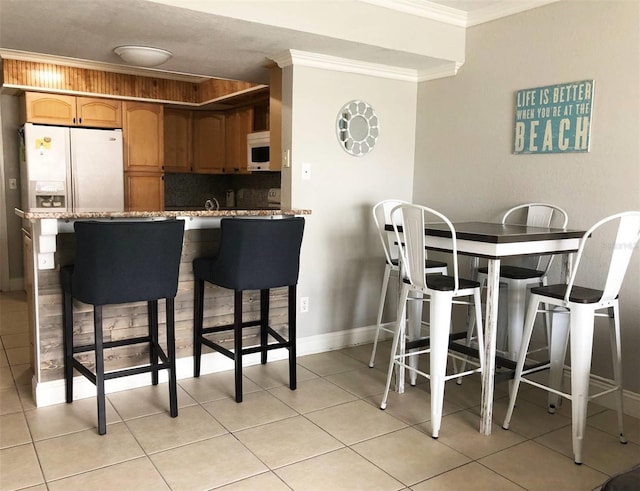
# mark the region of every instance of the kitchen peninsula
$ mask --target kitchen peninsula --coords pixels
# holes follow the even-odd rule
[[[179,219],[185,221],[185,231],[179,278],[178,292],[175,301],[177,373],[179,377],[192,377],[193,300],[193,285],[192,262],[194,258],[215,254],[219,245],[220,220],[225,217],[256,217],[274,219],[290,216],[311,215],[311,210],[228,210],[212,211],[196,210],[159,211],[99,212],[25,212],[16,208],[16,214],[24,220],[23,230],[25,269],[25,285],[28,300],[33,376],[32,386],[36,405],[41,406],[64,402],[62,324],[62,294],[59,277],[59,267],[73,263],[75,248],[73,223],[79,220],[150,220]],[[146,330],[146,303],[104,306],[105,342],[142,335]],[[222,325],[232,321],[233,303],[233,292],[208,284],[205,290],[205,325]],[[146,362],[148,354],[134,347],[105,351],[105,368],[109,370],[135,366]],[[74,332],[78,343],[90,343],[93,337],[92,311],[90,306],[74,301]],[[287,288],[272,289],[270,324],[278,331],[286,329],[287,315]],[[149,376],[140,375],[110,381],[106,391],[112,391],[150,384]],[[212,353],[202,358],[202,374],[230,368],[224,358]],[[246,321],[257,318],[259,311],[259,292],[250,292],[244,296]],[[81,377],[76,380],[76,398],[86,397],[95,393],[95,387]],[[245,344],[253,342],[256,332],[247,328]],[[163,333],[164,314],[160,312],[160,322]]]

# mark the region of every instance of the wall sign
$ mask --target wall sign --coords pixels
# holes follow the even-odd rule
[[[594,92],[594,80],[581,81],[520,90],[516,92],[514,142],[514,154],[522,154],[588,152],[590,144],[590,131]]]

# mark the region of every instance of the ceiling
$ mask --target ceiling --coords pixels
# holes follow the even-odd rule
[[[417,70],[434,68],[441,59],[410,49],[388,48],[383,44],[359,41],[352,36],[348,39],[277,25],[226,15],[221,6],[232,2],[198,0],[0,0],[0,55],[6,58],[35,53],[113,65],[113,69],[123,68],[123,63],[113,51],[114,47],[125,43],[159,47],[171,51],[175,56],[153,72],[155,76],[178,78],[179,73],[197,77],[223,78],[268,84],[268,71],[265,67],[275,55],[289,49],[369,63]],[[340,3],[311,0],[249,2],[236,0],[235,9],[239,5],[259,11],[259,7],[317,7],[323,4],[341,5],[345,10],[357,6],[363,10],[384,8],[438,21],[447,25],[465,28],[474,24],[545,4],[556,0],[344,0]]]

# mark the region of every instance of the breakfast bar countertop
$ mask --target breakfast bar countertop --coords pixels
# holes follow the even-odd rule
[[[26,220],[51,219],[66,220],[88,219],[111,218],[115,219],[120,218],[158,218],[189,217],[209,217],[213,218],[234,217],[271,216],[278,216],[311,215],[311,210],[304,209],[282,210],[277,209],[223,210],[214,211],[198,210],[147,211],[102,212],[78,212],[56,211],[24,212],[16,207],[15,213],[20,217]]]

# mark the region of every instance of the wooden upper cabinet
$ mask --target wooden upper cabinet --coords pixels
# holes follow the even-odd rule
[[[69,96],[67,95],[26,92],[24,96],[24,111],[23,122],[46,124],[53,124],[69,126],[81,126],[103,128],[122,128],[122,102],[118,100],[98,98]]]
[[[124,170],[129,172],[137,171],[163,173],[164,160],[163,129],[164,125],[163,108],[161,104],[125,101],[123,107]]]
[[[282,167],[282,69],[277,66],[273,66],[270,72],[270,84],[269,119],[270,141],[270,171],[280,171]]]
[[[225,173],[244,173],[248,172],[247,145],[247,135],[253,131],[253,107],[249,106],[228,111],[226,115],[226,131],[227,135],[226,144],[226,152]]]
[[[165,172],[173,172],[184,173],[192,171],[192,128],[193,120],[191,111],[166,108],[164,110],[164,160]]]
[[[198,173],[221,173],[224,171],[226,150],[225,137],[226,132],[225,125],[226,116],[221,113],[206,111],[193,111],[193,172]]]
[[[77,124],[82,126],[106,128],[122,128],[122,102],[118,100],[97,98],[77,97],[76,104]]]

